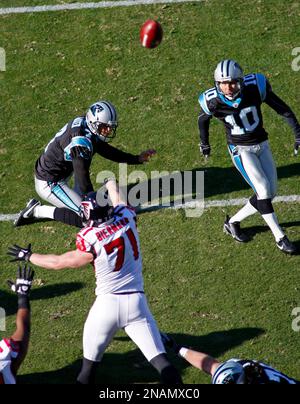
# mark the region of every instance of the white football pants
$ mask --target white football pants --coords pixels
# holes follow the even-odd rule
[[[101,295],[97,297],[89,313],[84,327],[83,340],[83,350],[84,358],[93,361],[100,362],[105,350],[118,330],[123,329],[131,339],[140,349],[148,361],[160,354],[166,352],[163,344],[161,340],[160,333],[155,321],[148,307],[147,300],[143,293],[134,293],[130,294],[111,294]]]
[[[54,183],[49,182],[40,180],[35,177],[35,189],[37,193],[40,197],[48,202],[52,205],[59,208],[64,207],[68,208],[77,213],[79,213],[82,199],[80,195],[70,188],[68,184],[68,179]]]
[[[272,199],[275,197],[277,190],[277,174],[275,165],[268,141],[265,141],[257,145],[251,146],[237,146],[229,145],[228,148],[233,162],[235,166],[257,195],[257,199],[261,200],[266,199]]]

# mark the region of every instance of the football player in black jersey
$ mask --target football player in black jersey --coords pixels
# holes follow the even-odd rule
[[[135,164],[142,164],[149,161],[151,157],[155,154],[155,150],[151,149],[144,151],[138,155],[122,152],[107,143],[115,137],[118,124],[116,109],[111,103],[103,100],[95,103],[89,108],[85,116],[76,117],[64,126],[47,145],[44,151],[35,164],[35,188],[38,195],[53,206],[43,205],[33,198],[28,202],[26,207],[20,212],[14,224],[18,226],[28,223],[34,218],[46,218],[53,219],[81,227],[80,210],[82,196],[94,190],[91,181],[89,171],[93,155],[96,153],[107,159],[120,163]],[[69,187],[68,180],[74,174],[75,179],[76,191]]]
[[[258,211],[262,216],[274,235],[278,248],[289,255],[297,252],[295,245],[291,243],[279,225],[273,208],[272,201],[277,191],[277,172],[268,141],[268,133],[264,130],[261,108],[263,101],[282,116],[294,131],[295,137],[295,155],[297,154],[300,143],[300,125],[291,109],[273,92],[270,84],[263,74],[249,74],[245,76],[239,64],[233,60],[223,60],[218,64],[214,74],[215,86],[201,94],[199,98],[201,110],[198,120],[200,136],[200,152],[208,158],[211,150],[209,140],[209,126],[211,118],[215,117],[222,121],[225,127],[228,149],[234,164],[243,177],[255,192],[246,205],[231,218],[227,216],[224,225],[224,231],[240,242],[249,242],[249,236],[240,229],[240,222]]]
[[[169,335],[161,332],[161,336],[166,348],[170,348],[178,355],[183,358],[193,366],[212,376],[211,384],[300,384],[300,382],[286,375],[266,364],[255,360],[246,360],[233,358],[221,363],[216,359],[207,354],[182,346],[178,345],[174,339]]]

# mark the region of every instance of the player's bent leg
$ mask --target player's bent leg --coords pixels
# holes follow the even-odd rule
[[[96,378],[96,371],[98,367],[100,362],[97,362],[91,361],[85,358],[83,358],[81,370],[77,378],[76,384],[95,384]]]
[[[159,330],[153,317],[149,309],[145,295],[142,293],[133,293],[122,298],[123,303],[122,307],[127,299],[126,312],[129,307],[129,313],[126,315],[123,308],[124,316],[121,311],[121,317],[123,321],[127,318],[127,324],[123,327],[126,333],[139,348],[148,361],[153,365],[160,375],[162,383],[174,384],[178,384],[182,383],[181,377],[176,369],[168,360],[166,355],[165,348],[162,342]]]
[[[180,375],[176,368],[170,363],[166,355],[167,354],[159,354],[151,360],[150,361],[151,365],[157,370],[160,375],[161,379],[162,384],[181,384],[183,383]]]
[[[65,207],[72,210],[79,215],[81,202],[82,198],[71,189],[68,185],[66,181],[61,181],[56,183],[44,181],[35,178],[35,187],[36,191],[40,197],[50,203],[54,206],[59,208]]]

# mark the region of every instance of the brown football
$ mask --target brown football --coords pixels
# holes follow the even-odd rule
[[[140,30],[140,40],[143,47],[150,48],[154,48],[158,46],[161,42],[163,37],[163,31],[161,25],[158,21],[149,19],[142,26]]]

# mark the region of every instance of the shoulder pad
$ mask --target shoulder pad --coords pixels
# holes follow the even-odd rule
[[[256,75],[257,81],[257,85],[261,96],[261,100],[264,101],[266,97],[267,84],[267,80],[265,76],[265,75],[258,73]]]
[[[212,115],[212,113],[209,108],[209,104],[211,100],[218,97],[217,89],[214,87],[210,89],[201,94],[200,95],[198,99],[200,105],[204,112],[208,115]]]
[[[77,117],[74,119],[73,120],[71,124],[71,129],[80,127],[82,123],[83,119],[83,117]]]
[[[82,157],[86,158],[88,156],[92,155],[93,151],[93,147],[92,143],[90,139],[84,136],[77,136],[73,137],[70,144],[64,149],[64,154],[66,162],[67,161],[72,161],[71,150],[71,149],[75,147],[79,147],[85,149],[86,151],[85,156]]]
[[[255,74],[249,74],[244,77],[244,85],[246,86],[250,85],[254,85],[258,88],[260,95],[262,101],[264,101],[266,97],[267,87],[267,80],[265,76],[262,74],[259,73]]]

